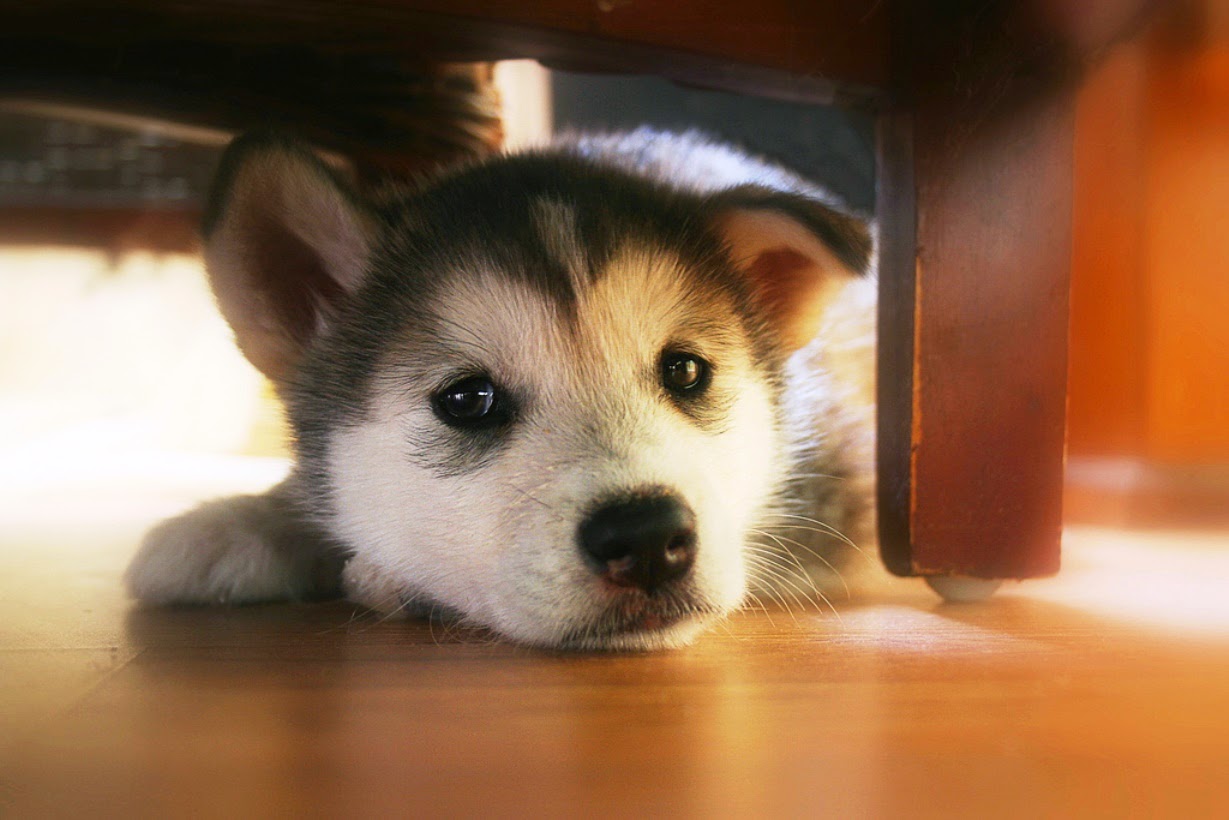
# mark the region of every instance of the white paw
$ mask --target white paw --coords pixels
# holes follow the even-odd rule
[[[162,522],[148,533],[124,576],[130,595],[142,601],[158,604],[185,603],[241,603],[296,598],[309,592],[310,572],[304,572],[303,559],[288,550],[278,537],[288,528],[267,496],[240,496],[207,503],[178,517]]]

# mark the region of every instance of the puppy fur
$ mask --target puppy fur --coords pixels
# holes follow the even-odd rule
[[[838,588],[854,544],[870,544],[874,274],[870,229],[820,189],[784,169],[693,134],[567,136],[547,149],[475,163],[372,197],[361,196],[305,148],[272,135],[249,135],[226,153],[206,222],[206,262],[218,302],[246,356],[279,388],[294,434],[295,464],[287,480],[266,494],[214,501],[151,530],[129,569],[126,582],[135,598],[154,603],[239,603],[343,594],[382,613],[445,614],[527,645],[582,649],[647,649],[682,645],[732,609],[766,594],[789,602]],[[579,555],[577,529],[603,502],[643,494],[668,494],[695,514],[695,560],[685,578],[655,590],[611,584]],[[440,411],[440,395],[468,377],[494,385],[498,423],[459,425]],[[671,355],[691,356],[705,366],[703,388],[686,394],[663,389],[662,364]]]

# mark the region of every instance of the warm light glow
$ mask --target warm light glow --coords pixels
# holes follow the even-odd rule
[[[494,79],[501,101],[501,111],[505,150],[513,150],[541,145],[550,139],[552,128],[552,105],[549,72],[534,60],[512,60],[499,63],[495,66]]]
[[[282,436],[262,379],[235,349],[230,332],[214,306],[199,259],[190,256],[131,253],[114,260],[102,252],[56,248],[17,247],[0,249],[0,528],[9,536],[48,527],[97,526],[122,520],[149,522],[209,495],[260,490],[276,482],[287,470],[284,459],[244,457],[242,453],[278,453]]]
[[[1129,622],[1145,628],[1193,636],[1229,636],[1229,546],[1229,532],[1135,532],[1123,530],[1068,527],[1063,541],[1064,570],[1054,579],[1030,581],[1008,590],[1006,594],[1046,601]]]
[[[260,409],[262,381],[236,350],[229,330],[216,310],[198,257],[130,252],[114,260],[103,252],[52,248],[4,248],[0,254],[0,453],[75,434],[91,446],[110,441],[118,447],[149,445],[200,452],[234,452],[245,448]]]

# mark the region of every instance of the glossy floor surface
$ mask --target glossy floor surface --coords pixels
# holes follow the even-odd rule
[[[1229,809],[1229,547],[1223,535],[1136,534],[1101,530],[1069,530],[1066,571],[1056,579],[1020,584],[981,604],[943,605],[918,582],[893,582],[864,601],[825,611],[742,613],[686,650],[646,655],[551,655],[520,649],[426,625],[376,621],[343,604],[167,611],[135,611],[122,595],[117,578],[144,524],[182,501],[173,482],[138,511],[118,489],[53,499],[11,493],[0,528],[0,816],[257,816],[1086,817],[1225,817]]]

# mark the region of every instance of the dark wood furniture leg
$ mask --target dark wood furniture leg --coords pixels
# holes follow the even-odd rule
[[[1001,19],[951,18],[911,11],[903,15],[894,45],[897,102],[881,123],[882,231],[879,393],[879,513],[883,560],[895,574],[989,579],[1034,577],[1058,570],[1064,450],[1074,88],[1040,42],[1021,41]]]

